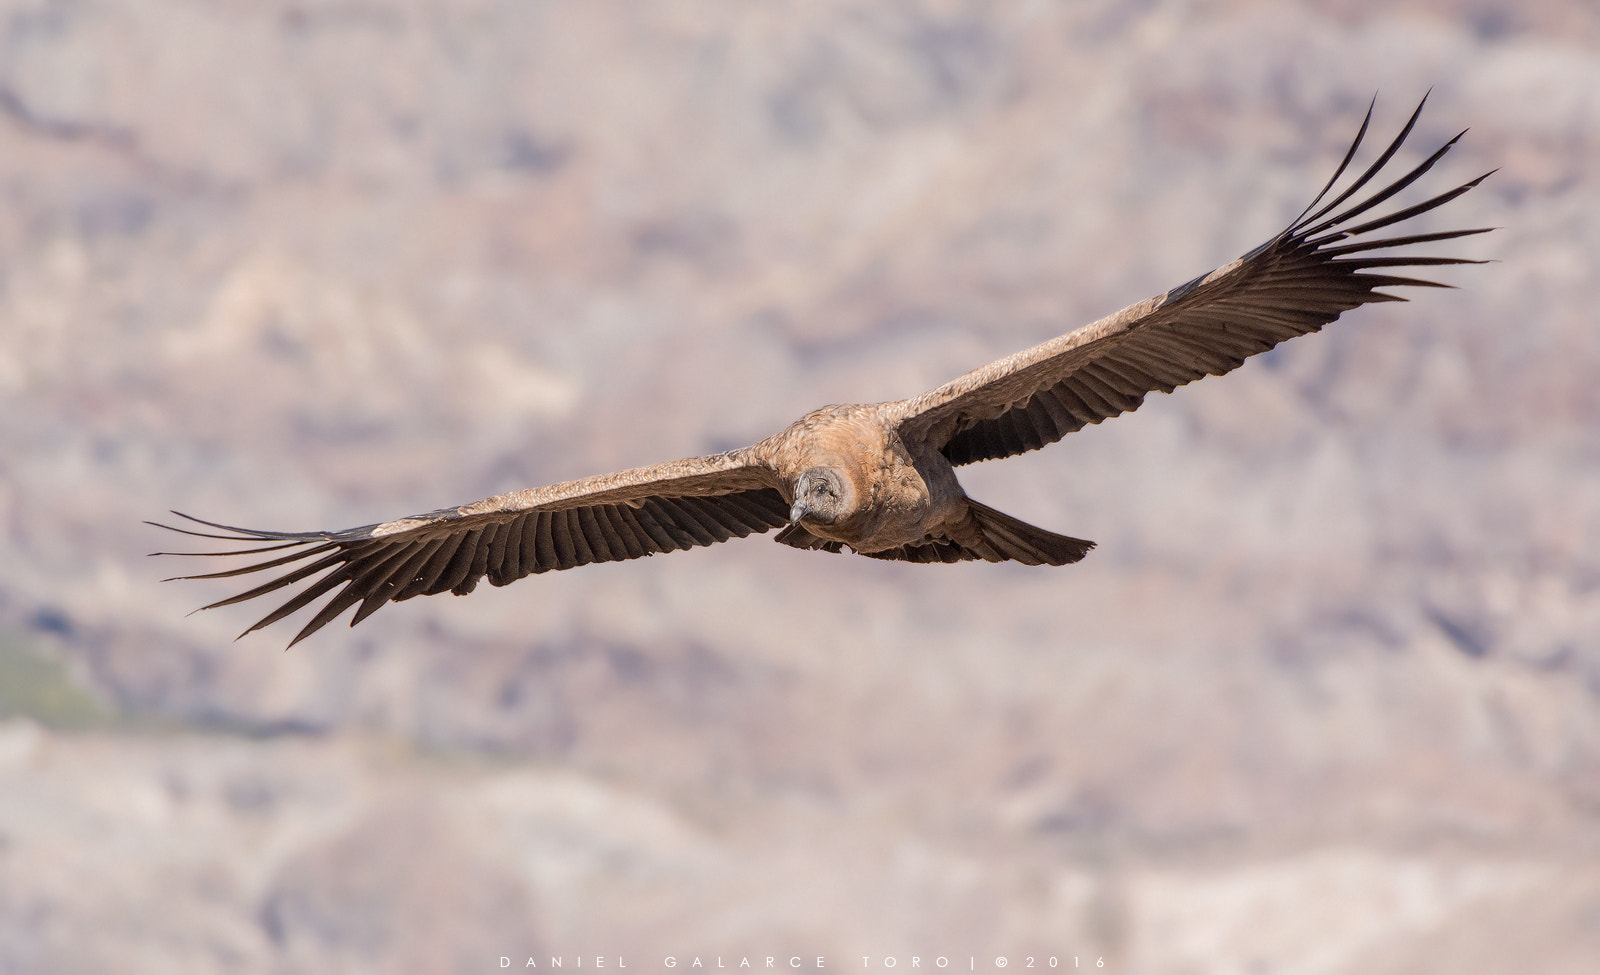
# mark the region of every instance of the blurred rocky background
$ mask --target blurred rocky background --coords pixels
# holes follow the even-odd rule
[[[1600,338],[1593,309],[1600,231],[1600,11],[1594,0],[1356,2],[708,2],[5,0],[0,28],[0,973],[485,972],[555,956],[654,971],[664,958],[823,955],[831,968],[944,956],[1141,973],[1590,973],[1600,962]],[[1433,87],[1406,163],[1471,125],[1429,186],[1500,172],[1425,224],[1504,228],[1440,250],[1499,262],[1440,273],[1461,288],[1362,310],[1327,330],[1029,457],[965,470],[975,498],[1101,546],[1075,568],[902,565],[788,550],[761,539],[406,603],[283,652],[290,623],[232,642],[267,606],[185,613],[237,585],[157,582],[193,566],[144,554],[185,543],[140,523],[172,509],[266,529],[344,528],[542,483],[747,444],[821,403],[901,398],[1181,282],[1258,244],[1296,214],[1337,163],[1375,90],[1380,145]]]

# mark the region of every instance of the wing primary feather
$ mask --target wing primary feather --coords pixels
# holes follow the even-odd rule
[[[423,542],[414,556],[398,566],[381,587],[375,589],[364,600],[350,622],[352,627],[372,614],[388,602],[401,599],[420,570],[447,540],[442,537]]]
[[[424,539],[416,539],[402,550],[403,557],[382,563],[369,569],[365,569],[353,577],[352,585],[360,587],[364,601],[375,600],[374,610],[385,602],[392,601],[416,575],[418,571],[442,544],[444,538]]]
[[[1352,236],[1394,224],[1431,210],[1460,196],[1478,185],[1497,170],[1492,170],[1451,190],[1415,205],[1388,215],[1354,227],[1345,228],[1344,233]]]
[[[1334,246],[1317,246],[1316,251],[1320,256],[1331,257],[1364,251],[1405,246],[1421,243],[1453,239],[1490,232],[1496,229],[1491,227],[1452,231],[1445,231],[1369,240],[1364,239]]]
[[[1330,178],[1312,200],[1291,223],[1291,227],[1299,225],[1310,211],[1315,208],[1344,173],[1355,155],[1369,128],[1376,102],[1376,94],[1374,94],[1356,135],[1341,161]]]
[[[414,577],[404,585],[399,593],[394,597],[396,601],[441,591],[434,588],[465,539],[465,533],[453,532],[442,537],[440,545],[418,569]]]
[[[142,523],[189,536],[235,542],[257,540],[269,540],[274,537],[238,530],[239,534],[227,535],[195,531],[151,520],[146,520]],[[308,539],[292,538],[285,544],[298,544]],[[200,521],[180,512],[173,511],[172,513],[192,520]],[[157,553],[161,554],[190,554],[188,553]]]
[[[335,548],[336,543],[325,543],[315,547],[263,562],[250,564],[236,569],[200,574],[170,577],[161,581],[226,578],[253,573],[310,557]],[[203,555],[252,554],[263,550],[252,550],[247,552],[231,553],[177,553]],[[308,543],[291,543],[299,546]]]
[[[326,603],[318,611],[289,642],[285,649],[292,647],[331,621],[351,606],[363,598],[356,586],[350,584],[341,589]]]
[[[1431,169],[1458,141],[1465,133],[1464,129],[1425,160],[1395,182],[1350,208],[1314,227],[1307,228],[1295,227],[1296,234],[1307,237],[1313,236],[1338,225],[1379,205],[1403,190]],[[1352,228],[1348,233],[1358,233]]]
[[[1423,97],[1398,135],[1365,172],[1333,200],[1315,213],[1296,222],[1293,227],[1317,221],[1336,208],[1358,191],[1380,171],[1394,155],[1413,129],[1431,92],[1431,88]]]
[[[148,557],[163,556],[187,556],[210,557],[241,556],[283,550],[303,546],[311,543],[307,541],[290,541],[252,549],[184,552],[159,551],[147,553]],[[198,534],[151,521],[145,521],[146,524],[188,534]],[[229,538],[225,540],[237,542],[247,540],[242,538]],[[200,537],[220,538],[221,536],[206,535]]]
[[[297,582],[318,572],[336,565],[347,559],[342,552],[334,552],[315,562],[264,583],[244,593],[209,604],[200,608],[202,611],[229,605],[257,597]]]
[[[289,643],[289,648],[319,629],[355,603],[383,590],[384,584],[413,557],[421,542],[414,542],[392,553],[363,564],[356,562],[351,563],[346,574],[348,581],[313,617]]]
[[[1402,276],[1370,274],[1361,272],[1357,272],[1353,275],[1370,288],[1402,286],[1437,288],[1442,289],[1452,289],[1456,287],[1448,283]],[[1373,294],[1364,295],[1365,300],[1384,300]]]
[[[334,568],[242,632],[239,637],[272,624],[291,614],[319,597],[349,578],[349,565],[341,565]]]
[[[171,513],[187,520],[210,527],[232,532],[239,536],[250,538],[268,540],[274,539],[298,541],[321,540],[338,540],[362,536],[377,525],[369,525],[338,532],[309,532],[299,533],[249,529],[212,522],[174,510]],[[157,525],[174,531],[205,537],[229,539],[229,536],[208,535],[170,526]]]
[[[1467,264],[1482,264],[1488,262],[1481,259],[1474,259],[1447,257],[1413,256],[1397,255],[1393,256],[1373,256],[1335,259],[1330,263],[1354,269],[1362,269],[1380,267],[1436,266]]]

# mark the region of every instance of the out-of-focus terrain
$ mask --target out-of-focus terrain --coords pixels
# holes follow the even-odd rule
[[[1185,3],[58,2],[0,3],[0,930],[0,972],[482,972],[553,955],[654,970],[664,957],[827,956],[831,968],[894,957],[1105,959],[1107,971],[1149,973],[1595,972],[1600,956],[1600,343],[1593,307],[1600,232],[1600,9],[1592,2]],[[556,480],[743,445],[822,403],[900,398],[1176,284],[1251,248],[1289,220],[1325,180],[1377,90],[1377,141],[1434,87],[1405,162],[1472,126],[1429,186],[1500,172],[1424,223],[1504,229],[1440,249],[1499,262],[1440,272],[1460,289],[1361,310],[1331,328],[1031,456],[965,470],[975,498],[1101,547],[1075,568],[899,565],[789,550],[760,539],[405,603],[281,653],[292,624],[231,642],[267,605],[184,614],[235,584],[156,582],[191,567],[144,553],[184,543],[139,523],[170,508],[266,529],[344,528]]]

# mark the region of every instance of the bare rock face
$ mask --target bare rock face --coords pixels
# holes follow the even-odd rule
[[[0,972],[487,971],[505,959],[659,966],[664,958],[827,956],[830,967],[919,958],[1080,958],[1123,972],[1588,972],[1599,955],[1600,577],[1600,347],[1593,324],[1600,28],[1580,4],[1434,0],[1388,4],[458,3],[199,5],[164,1],[134,6],[14,3],[0,12],[0,847]],[[783,549],[763,539],[408,602],[280,654],[288,630],[230,641],[265,609],[187,614],[227,584],[177,583],[146,552],[173,544],[139,522],[171,508],[265,529],[343,528],[550,481],[739,446],[824,403],[901,398],[1171,286],[1249,249],[1287,222],[1330,173],[1375,89],[1382,134],[1432,85],[1418,150],[1472,126],[1444,171],[1497,174],[1439,215],[1449,225],[1503,228],[1450,251],[1499,262],[1448,272],[1460,291],[1412,294],[1024,458],[962,470],[974,498],[1101,546],[1073,569],[890,565]]]
[[[309,970],[325,966],[392,971],[476,972],[485,969],[485,947],[511,943],[542,955],[537,920],[519,876],[463,851],[452,827],[415,808],[421,797],[400,795],[399,808],[382,807],[344,832],[319,843],[309,843],[279,869],[262,897],[259,918],[264,934],[288,965]]]

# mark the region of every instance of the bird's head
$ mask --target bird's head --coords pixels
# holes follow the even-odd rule
[[[852,482],[837,469],[824,467],[813,467],[804,471],[796,481],[793,504],[790,513],[790,523],[800,523],[802,519],[821,524],[833,524],[845,518],[856,507],[856,493]]]

